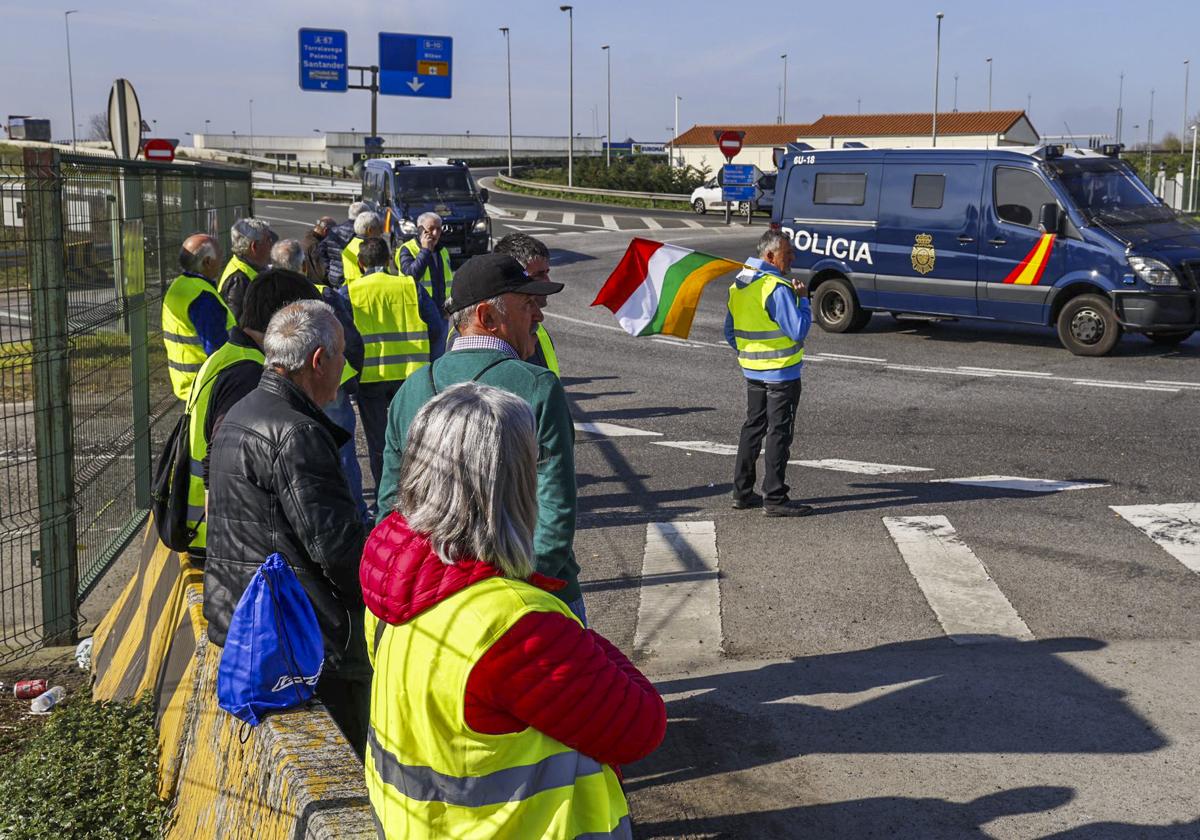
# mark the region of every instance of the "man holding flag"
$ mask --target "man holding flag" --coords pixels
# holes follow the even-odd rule
[[[747,509],[761,504],[765,515],[773,517],[805,516],[813,512],[812,507],[789,500],[786,474],[801,383],[805,338],[813,321],[804,283],[786,278],[794,258],[792,241],[780,231],[769,230],[759,239],[758,258],[750,258],[729,289],[725,339],[735,350],[747,384],[747,417],[741,431],[734,477],[733,508]],[[762,497],[755,493],[756,463],[765,437],[766,442]]]

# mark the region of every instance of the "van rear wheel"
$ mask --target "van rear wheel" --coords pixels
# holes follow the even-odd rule
[[[1120,339],[1122,331],[1111,305],[1106,297],[1094,294],[1083,294],[1069,300],[1063,307],[1057,319],[1057,329],[1060,340],[1064,347],[1077,356],[1105,356],[1112,350]]]
[[[814,312],[814,319],[823,330],[835,333],[856,332],[865,327],[871,317],[871,313],[861,308],[848,282],[840,278],[832,278],[821,283],[814,293],[812,301]]]

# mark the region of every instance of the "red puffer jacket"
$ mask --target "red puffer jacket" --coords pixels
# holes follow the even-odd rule
[[[666,723],[665,705],[654,687],[622,653],[604,638],[560,613],[531,613],[518,620],[477,662],[468,679],[464,699],[465,720],[475,731],[491,734],[517,733],[529,725],[601,763],[615,765],[635,761],[651,753],[663,739]],[[392,513],[375,528],[366,544],[359,572],[365,604],[377,618],[391,624],[401,624],[472,584],[500,573],[493,565],[477,560],[463,560],[451,566],[442,563],[424,537],[411,531],[400,514]],[[550,591],[562,588],[564,582],[534,574],[528,582]]]

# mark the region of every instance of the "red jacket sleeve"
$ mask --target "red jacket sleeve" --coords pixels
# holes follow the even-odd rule
[[[624,764],[643,758],[657,747],[665,735],[666,715],[664,703],[654,687],[618,649],[594,631],[584,629],[569,617],[556,613],[531,613],[518,620],[477,662],[466,682],[465,720],[474,730],[494,734],[519,731],[529,725],[605,765]]]

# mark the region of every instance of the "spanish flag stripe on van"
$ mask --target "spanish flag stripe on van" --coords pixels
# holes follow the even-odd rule
[[[1034,247],[1003,281],[1004,283],[1022,285],[1033,285],[1038,284],[1044,271],[1056,237],[1054,234],[1043,234]]]

